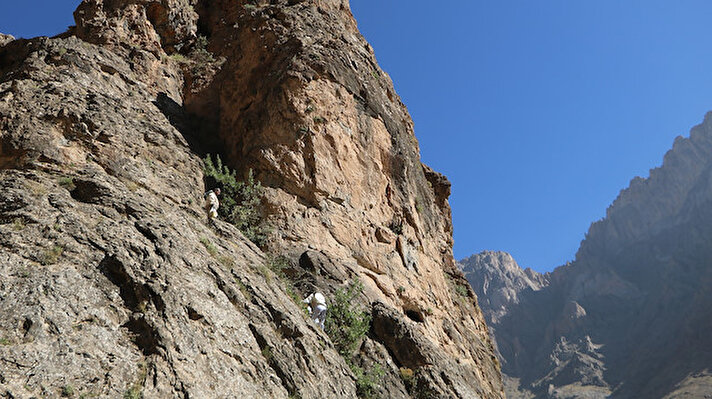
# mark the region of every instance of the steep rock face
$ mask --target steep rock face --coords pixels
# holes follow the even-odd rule
[[[262,208],[275,229],[266,249],[291,258],[290,272],[308,274],[311,282],[328,295],[348,280],[360,279],[367,288],[360,300],[373,311],[372,329],[360,349],[365,365],[379,363],[385,372],[380,397],[410,397],[398,367],[414,370],[417,390],[432,397],[502,398],[502,387],[492,345],[473,292],[459,290],[465,281],[453,262],[448,180],[421,164],[410,118],[359,32],[346,2],[296,1],[249,2],[221,1],[84,1],[75,12],[77,27],[55,39],[7,40],[0,47],[0,164],[3,188],[0,197],[2,330],[0,388],[9,395],[55,395],[69,391],[112,397],[141,392],[146,397],[355,397],[355,377],[323,332],[310,323],[268,268],[269,258],[231,226],[220,222],[210,229],[200,208],[204,188],[199,153],[220,151],[242,173],[252,169],[267,188]],[[180,57],[210,50],[210,54],[187,65]]]
[[[689,138],[677,138],[672,150],[665,155],[662,167],[652,170],[648,179],[635,178],[608,210],[606,218],[592,225],[573,262],[548,274],[549,285],[540,290],[519,293],[519,304],[511,306],[493,323],[497,344],[503,360],[503,372],[517,380],[506,379],[521,386],[510,396],[561,397],[587,398],[690,397],[705,391],[709,385],[709,370],[712,366],[712,337],[709,333],[712,321],[712,295],[709,289],[712,278],[710,241],[712,236],[712,116],[708,113],[703,123],[693,128]],[[486,277],[475,277],[476,284],[482,284]]]

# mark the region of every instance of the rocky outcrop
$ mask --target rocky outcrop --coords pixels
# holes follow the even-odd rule
[[[540,274],[529,268],[521,269],[511,255],[505,252],[489,251],[483,251],[482,253],[473,255],[458,262],[459,267],[478,296],[480,306],[489,324],[496,324],[501,316],[506,314],[509,307],[519,303],[520,294],[524,291],[537,291],[548,285],[547,276]]]
[[[318,288],[329,296],[346,282],[358,279],[366,286],[359,300],[373,315],[371,330],[359,349],[361,365],[380,365],[385,374],[377,396],[403,399],[427,391],[432,398],[498,398],[503,396],[499,369],[476,298],[453,262],[448,180],[421,164],[410,118],[360,33],[345,1],[117,1],[85,0],[75,12],[76,27],[59,37],[11,41],[0,48],[0,268],[0,340],[0,392],[11,397],[83,395],[114,397],[356,397],[356,377],[323,332],[313,325],[272,270],[274,253],[288,258],[283,273],[300,278],[294,290]],[[221,153],[228,164],[246,175],[251,169],[266,188],[261,209],[273,228],[265,248],[258,248],[228,223],[208,225],[201,208],[204,185],[200,158],[205,152]],[[404,370],[418,378],[404,382]]]
[[[15,40],[15,39],[13,36],[0,33],[0,46],[3,46]]]
[[[712,254],[709,244],[712,237],[712,115],[708,114],[703,123],[693,128],[689,138],[677,138],[673,147],[665,156],[662,167],[652,170],[648,179],[635,178],[608,209],[606,218],[592,225],[573,262],[546,275],[549,284],[539,290],[518,290],[517,303],[512,300],[492,322],[507,382],[508,397],[579,398],[698,397],[708,389],[712,341],[710,337],[712,300],[709,288],[712,278],[712,270],[708,267]],[[479,290],[503,267],[493,258],[477,272],[468,274],[468,279]],[[501,298],[491,289],[487,295]]]

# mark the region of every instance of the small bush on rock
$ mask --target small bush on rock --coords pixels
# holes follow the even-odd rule
[[[325,323],[325,329],[341,356],[349,361],[370,328],[371,315],[366,312],[356,305],[356,297],[363,292],[363,283],[356,281],[350,284],[348,288],[344,289],[338,289],[334,295],[330,305],[328,316]]]
[[[338,289],[330,302],[329,312],[325,324],[325,329],[337,350],[349,366],[356,379],[357,395],[361,398],[373,398],[384,373],[381,367],[377,364],[367,370],[361,367],[354,362],[355,353],[370,328],[371,316],[357,304],[356,297],[363,292],[363,284],[358,281],[354,281],[345,289]]]
[[[255,180],[251,169],[245,181],[237,181],[236,172],[223,164],[219,156],[215,156],[215,162],[209,154],[204,161],[204,175],[208,178],[213,180],[221,187],[222,193],[220,200],[220,206],[218,210],[220,217],[236,226],[245,236],[259,246],[263,245],[269,231],[259,209],[263,190],[261,183]]]

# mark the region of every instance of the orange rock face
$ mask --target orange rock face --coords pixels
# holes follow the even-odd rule
[[[400,366],[432,368],[433,386],[439,386],[443,395],[464,395],[470,391],[489,398],[501,396],[501,387],[487,330],[474,295],[453,264],[451,212],[447,201],[449,181],[420,162],[418,146],[407,110],[395,93],[389,77],[378,67],[372,49],[360,34],[346,2],[305,1],[285,6],[263,2],[251,7],[226,1],[211,9],[197,9],[210,37],[210,49],[228,60],[209,88],[186,95],[186,107],[215,127],[233,165],[244,172],[251,168],[269,189],[265,199],[270,220],[277,226],[270,249],[298,257],[307,250],[318,251],[339,266],[339,276],[325,275],[323,290],[330,291],[341,283],[340,278],[359,279],[365,284],[368,302],[381,302],[399,322],[409,322],[408,332],[428,343],[433,353],[428,363],[412,364],[396,355],[394,359]],[[373,338],[397,355],[400,343],[384,331]],[[436,369],[461,378],[457,384],[441,383]]]

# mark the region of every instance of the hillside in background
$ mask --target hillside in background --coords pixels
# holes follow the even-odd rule
[[[76,26],[55,38],[16,39],[0,35],[0,315],[0,393],[7,397],[142,397],[349,398],[354,397],[503,398],[503,389],[498,362],[474,294],[453,261],[448,179],[422,164],[411,118],[358,30],[346,0],[160,0],[84,0],[74,13]],[[241,181],[253,176],[264,188],[258,191],[259,217],[267,226],[257,246],[224,219],[209,225],[203,206],[203,193],[216,183],[204,176],[204,155],[218,153]],[[331,319],[356,317],[344,308],[366,309],[366,333],[347,348],[319,329],[306,315],[299,300],[316,289],[325,293],[332,306],[351,282],[364,285],[351,301],[332,308]]]
[[[480,303],[493,329],[507,384],[508,397],[565,398],[701,398],[712,396],[712,221],[712,114],[708,114],[703,123],[691,129],[689,138],[678,137],[659,168],[652,170],[648,179],[635,178],[609,208],[604,219],[592,225],[573,262],[544,275],[521,270],[507,253],[485,253],[463,260],[460,266],[480,298]]]

